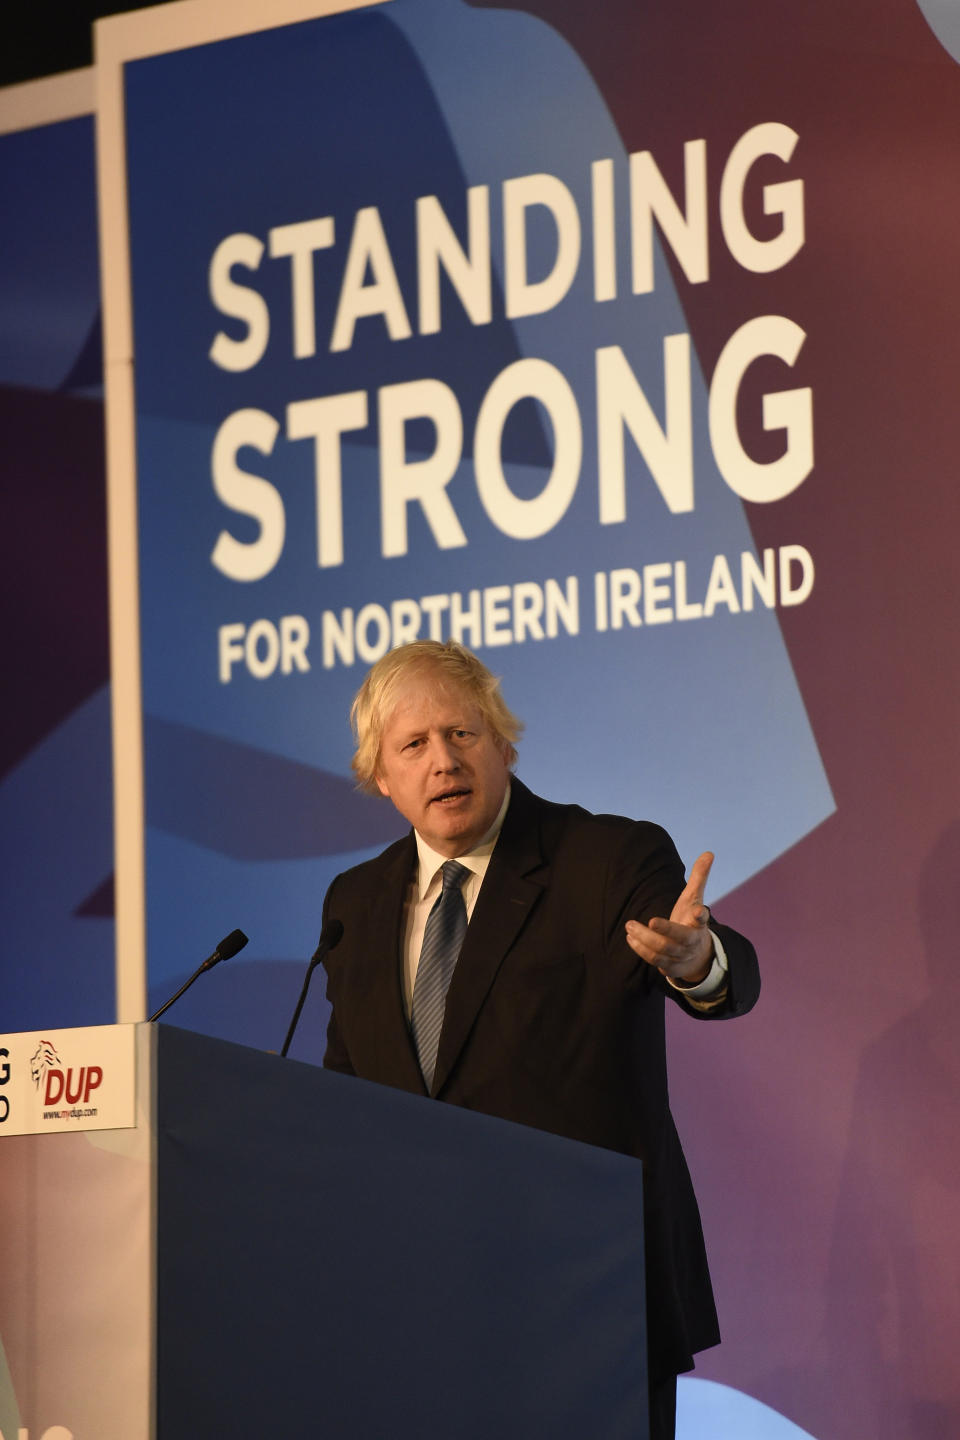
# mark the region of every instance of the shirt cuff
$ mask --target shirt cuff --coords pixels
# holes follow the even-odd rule
[[[713,943],[713,961],[709,972],[703,980],[692,986],[677,982],[667,977],[669,984],[680,993],[697,1008],[711,1009],[725,998],[728,981],[728,961],[722,942],[712,929],[710,932]]]

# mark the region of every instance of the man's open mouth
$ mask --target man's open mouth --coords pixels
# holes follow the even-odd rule
[[[468,788],[457,788],[442,792],[432,798],[431,803],[436,803],[440,804],[451,803],[468,796],[473,792]]]

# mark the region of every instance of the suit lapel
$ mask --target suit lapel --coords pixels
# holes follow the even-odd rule
[[[366,1058],[363,1073],[377,1082],[423,1094],[424,1084],[404,1011],[400,966],[403,943],[403,908],[407,886],[416,862],[415,842],[412,833],[387,856],[381,885],[371,904],[369,936],[365,951],[357,960],[355,975],[357,1004],[362,1005],[365,1017],[362,1032],[372,1040],[371,1052]]]
[[[520,782],[513,778],[510,804],[473,913],[462,951],[448,992],[431,1095],[437,1095],[442,1089],[465,1044],[475,1020],[504,959],[542,895],[548,879],[548,869],[542,851],[536,799]]]

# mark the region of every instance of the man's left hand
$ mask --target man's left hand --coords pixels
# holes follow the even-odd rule
[[[626,940],[634,952],[668,979],[688,985],[696,985],[706,978],[712,966],[714,953],[713,940],[708,928],[710,916],[709,908],[703,903],[703,896],[714,857],[712,852],[704,852],[693,865],[689,878],[668,919],[654,918],[647,924],[631,920],[626,923]]]

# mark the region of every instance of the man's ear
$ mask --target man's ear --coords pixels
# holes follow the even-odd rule
[[[381,795],[387,798],[390,798],[390,792],[386,782],[379,774],[375,774],[375,779]]]

